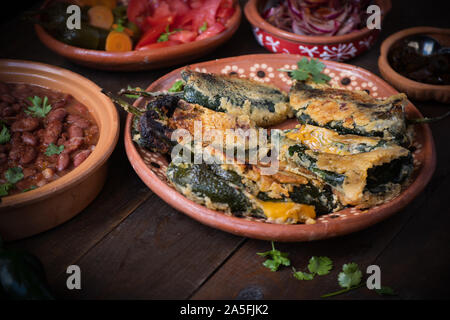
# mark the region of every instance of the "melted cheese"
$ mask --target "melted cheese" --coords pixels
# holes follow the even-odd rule
[[[366,186],[367,172],[368,169],[393,161],[395,159],[408,155],[409,151],[402,147],[395,145],[386,148],[382,148],[369,152],[352,155],[343,156],[328,154],[319,154],[317,158],[317,167],[320,169],[338,173],[346,176],[344,183],[341,188],[343,192],[343,196],[342,202],[354,205],[360,204],[362,200],[364,187]]]
[[[347,155],[362,152],[357,150],[358,145],[375,146],[379,143],[381,139],[354,135],[340,135],[336,132],[328,129],[310,125],[299,125],[298,127],[286,133],[287,138],[296,142],[299,142],[314,151],[318,152],[343,155]]]
[[[313,206],[291,202],[278,202],[262,201],[258,201],[258,204],[261,208],[269,221],[279,223],[284,223],[288,221],[289,223],[305,222],[312,223],[311,219],[315,219],[316,215],[314,206]]]
[[[365,92],[331,88],[316,90],[306,90],[297,88],[291,91],[290,98],[290,104],[296,112],[296,116],[307,115],[319,126],[324,126],[334,122],[342,122],[342,127],[351,130],[359,130],[363,129],[366,133],[383,133],[385,138],[392,138],[392,132],[404,133],[406,129],[403,114],[403,105],[407,103],[406,95],[402,94],[394,95],[385,99],[376,99],[372,97]]]

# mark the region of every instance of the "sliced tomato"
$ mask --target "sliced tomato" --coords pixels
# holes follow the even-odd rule
[[[142,29],[144,25],[145,17],[151,14],[151,8],[149,4],[148,0],[129,0],[127,10],[127,16],[128,20],[136,24]]]
[[[234,8],[219,8],[217,12],[217,21],[223,23],[221,24],[225,24],[229,19],[234,14],[235,10]]]
[[[184,30],[182,30],[172,34],[169,36],[169,40],[174,40],[179,41],[183,43],[186,43],[194,41],[197,36],[197,33],[192,31]]]
[[[143,35],[140,39],[136,46],[136,50],[142,47],[156,42],[160,35],[165,31],[166,25],[162,24],[153,27],[144,33]]]
[[[225,28],[222,23],[216,22],[199,35],[195,40],[200,40],[208,38],[218,34],[222,32]]]
[[[150,50],[152,49],[163,48],[178,45],[182,43],[182,42],[179,41],[169,40],[168,41],[160,42],[158,42],[146,45],[136,49],[140,51],[145,50]]]
[[[167,2],[169,2],[169,6],[172,13],[178,16],[180,16],[184,15],[190,11],[191,9],[187,3],[188,2],[186,2],[182,0],[171,0]]]
[[[192,9],[196,9],[201,7],[203,3],[203,0],[191,0],[190,2],[190,6]]]
[[[164,25],[164,28],[169,25],[170,26],[174,21],[174,16],[172,15],[169,15],[165,16],[160,16],[156,17],[150,16],[146,18],[146,21],[149,26],[153,27],[161,25]]]
[[[214,24],[216,21],[216,14],[220,4],[222,0],[204,0],[201,6],[197,8],[193,9],[185,15],[183,17],[177,24],[184,29],[190,28],[192,31],[196,31],[206,22],[209,26]]]

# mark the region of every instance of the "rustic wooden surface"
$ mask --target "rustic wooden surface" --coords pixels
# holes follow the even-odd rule
[[[447,202],[450,188],[450,151],[449,146],[450,118],[432,125],[437,152],[437,167],[433,179],[423,193],[406,208],[389,219],[364,231],[338,238],[307,243],[277,243],[277,248],[290,253],[291,263],[299,269],[305,269],[308,259],[314,255],[328,256],[334,261],[335,267],[330,275],[303,282],[295,280],[289,267],[274,273],[262,266],[263,259],[255,254],[270,249],[270,243],[238,237],[204,226],[171,208],[148,189],[134,172],[125,154],[122,134],[111,158],[109,176],[105,187],[97,199],[79,215],[59,227],[36,236],[9,244],[14,247],[26,249],[38,256],[45,266],[52,289],[58,298],[67,299],[317,299],[324,293],[338,290],[337,276],[343,263],[356,262],[365,270],[368,265],[378,264],[382,272],[382,283],[396,289],[399,299],[438,298],[449,298],[450,269],[450,210]],[[145,87],[177,66],[161,70],[127,73],[118,73],[92,70],[73,64],[51,52],[39,42],[31,26],[21,21],[18,12],[16,17],[10,17],[1,25],[0,34],[3,43],[0,47],[0,58],[13,58],[39,61],[69,69],[90,79],[109,91],[117,91],[127,85]],[[420,26],[450,27],[445,2],[435,2],[396,0],[384,24],[382,34],[373,49],[349,62],[378,74],[377,61],[381,41],[394,32],[407,27]],[[252,34],[250,26],[244,18],[238,31],[228,43],[196,62],[253,53],[266,53],[265,49],[258,46]],[[82,290],[69,291],[66,287],[66,267],[72,264],[78,264],[82,271]],[[425,116],[434,116],[446,112],[450,106],[432,102],[413,102]],[[336,298],[343,299],[381,299],[375,292],[362,288]],[[126,114],[120,110],[122,129]]]

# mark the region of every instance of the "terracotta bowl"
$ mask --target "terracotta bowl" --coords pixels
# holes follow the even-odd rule
[[[429,181],[434,171],[436,162],[434,145],[430,128],[426,125],[420,125],[416,127],[416,136],[414,157],[416,165],[412,183],[396,198],[389,202],[366,211],[361,211],[354,208],[350,208],[318,217],[316,224],[308,225],[303,224],[291,225],[274,224],[256,220],[250,220],[226,215],[222,212],[210,210],[203,206],[195,203],[185,197],[170,186],[165,176],[165,171],[168,164],[164,157],[157,153],[153,153],[139,147],[132,141],[130,131],[132,116],[128,115],[125,131],[125,146],[128,157],[134,169],[146,185],[171,206],[206,225],[226,231],[237,235],[260,239],[282,241],[308,241],[333,237],[346,234],[360,230],[372,225],[388,217],[403,208],[421,192]],[[277,71],[278,68],[288,69],[295,69],[297,61],[301,59],[301,55],[271,54],[259,54],[222,59],[191,65],[191,69],[204,72],[232,74],[275,85],[287,92],[292,83],[286,73]],[[324,72],[330,76],[332,85],[349,89],[360,90],[368,90],[371,95],[378,98],[396,94],[396,90],[375,75],[361,68],[336,62],[322,61],[326,66]],[[167,90],[176,80],[180,79],[181,67],[152,83],[148,90],[153,91]],[[407,116],[412,118],[421,117],[420,113],[410,102],[406,107]],[[289,120],[277,127],[287,128],[295,126],[297,120]],[[137,100],[135,105],[139,105],[141,101]]]
[[[83,163],[72,171],[60,178],[48,184],[28,192],[1,198],[0,207],[0,234],[4,240],[14,240],[30,236],[52,228],[70,219],[86,207],[89,203],[93,201],[103,187],[107,172],[107,161],[117,143],[119,131],[119,120],[117,111],[111,100],[101,93],[101,88],[86,78],[67,70],[44,64],[27,61],[15,60],[0,60],[0,81],[31,84],[70,94],[87,107],[92,114],[100,130],[99,140],[95,149]]]
[[[378,65],[381,75],[390,83],[399,90],[405,92],[411,98],[418,100],[434,100],[446,103],[450,103],[450,85],[435,85],[418,82],[407,78],[395,71],[390,65],[388,61],[388,54],[393,45],[403,38],[416,34],[424,34],[435,38],[445,46],[450,46],[450,29],[443,29],[431,27],[415,27],[413,28],[405,29],[393,34],[383,41],[381,48],[381,54],[378,60]]]
[[[241,16],[241,8],[237,3],[234,15],[227,21],[226,28],[223,32],[215,36],[205,39],[175,46],[150,50],[122,52],[109,52],[98,50],[92,50],[71,46],[57,40],[47,32],[39,25],[35,25],[36,32],[40,40],[50,49],[60,55],[78,64],[97,69],[119,71],[131,71],[148,70],[162,68],[187,62],[207,54],[230,39],[239,27]]]
[[[255,37],[260,45],[271,51],[276,53],[301,54],[307,56],[326,60],[343,61],[350,59],[369,49],[374,43],[378,35],[380,30],[375,29],[371,30],[366,27],[358,31],[349,34],[337,36],[304,36],[289,32],[278,28],[269,23],[262,18],[261,13],[268,0],[249,0],[244,9],[245,15],[252,25]],[[380,6],[383,19],[391,7],[391,0],[376,0],[376,4]]]

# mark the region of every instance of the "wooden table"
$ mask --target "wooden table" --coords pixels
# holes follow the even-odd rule
[[[45,266],[51,287],[58,298],[71,299],[126,298],[132,299],[318,299],[320,295],[338,289],[337,276],[343,263],[356,262],[365,270],[368,265],[378,264],[382,272],[382,283],[395,289],[400,299],[431,298],[449,298],[450,272],[450,212],[448,200],[450,187],[450,151],[449,147],[450,119],[431,125],[437,149],[437,168],[432,180],[423,193],[406,208],[389,219],[370,228],[350,235],[328,240],[305,243],[276,243],[277,248],[290,254],[291,264],[304,271],[311,256],[329,256],[336,265],[330,275],[317,278],[312,281],[296,281],[289,267],[272,273],[261,264],[265,260],[255,254],[270,249],[270,242],[243,238],[204,226],[170,207],[144,185],[132,169],[125,154],[122,134],[110,160],[109,175],[104,189],[93,203],[72,220],[54,229],[27,239],[14,242],[9,246],[26,249],[38,256]],[[1,46],[0,58],[13,58],[39,61],[69,69],[90,79],[109,91],[115,92],[128,85],[144,87],[178,66],[160,70],[129,73],[120,73],[92,70],[73,64],[50,51],[39,42],[31,26],[21,22],[17,16],[4,23],[0,29]],[[372,50],[348,62],[378,74],[377,61],[381,41],[394,32],[407,27],[424,25],[449,28],[448,13],[443,5],[422,1],[396,0],[379,39]],[[240,28],[230,41],[214,52],[196,61],[201,61],[252,53],[267,53],[255,42],[249,23],[243,18]],[[73,264],[79,265],[82,273],[82,289],[69,291],[66,287],[67,267]],[[432,102],[413,102],[425,116],[435,116],[446,112],[450,106]],[[378,294],[362,288],[338,297],[342,299],[379,299]],[[122,129],[126,114],[120,111]]]

